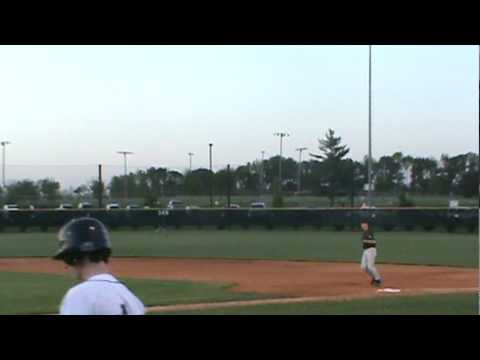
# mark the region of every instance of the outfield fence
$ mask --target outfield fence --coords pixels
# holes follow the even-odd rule
[[[178,209],[170,210],[164,209],[106,210],[102,209],[46,210],[26,210],[2,211],[0,218],[0,231],[6,230],[23,231],[39,229],[43,231],[57,229],[70,220],[82,216],[90,216],[98,219],[105,223],[111,230],[126,228],[137,229],[146,227],[171,229],[212,227],[217,229],[240,228],[263,228],[267,229],[298,228],[334,229],[339,231],[349,229],[358,229],[361,219],[367,219],[372,223],[375,229],[390,231],[394,230],[459,231],[478,232],[479,220],[479,208],[392,208],[370,209],[347,208],[321,209],[217,209],[194,209],[188,210]]]

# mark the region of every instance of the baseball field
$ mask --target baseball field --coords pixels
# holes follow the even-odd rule
[[[473,314],[479,314],[478,285],[478,264],[479,258],[478,233],[416,232],[377,232],[378,246],[377,266],[384,279],[383,287],[397,292],[381,292],[370,286],[368,276],[361,272],[359,262],[361,255],[360,233],[351,231],[303,230],[185,230],[157,231],[148,229],[135,231],[121,230],[111,232],[114,254],[110,269],[139,296],[148,308],[148,314]],[[33,230],[22,233],[5,231],[0,234],[0,314],[55,314],[63,295],[75,282],[63,264],[49,259],[57,248],[56,232],[39,232]]]

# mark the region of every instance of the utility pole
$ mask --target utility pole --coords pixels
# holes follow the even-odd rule
[[[308,148],[306,147],[302,147],[295,150],[299,152],[298,175],[297,184],[297,193],[300,194],[301,190],[301,180],[302,162],[302,152]]]
[[[369,137],[368,141],[369,143],[368,148],[369,146],[368,159],[368,188],[367,203],[368,207],[371,207],[372,187],[372,140],[371,133],[372,103],[372,97],[371,95],[372,91],[371,87],[372,79],[372,45],[369,45]]]
[[[210,166],[209,164],[210,170],[210,182],[209,187],[210,207],[213,208],[213,178],[212,159],[212,149],[213,143],[209,143],[209,160]]]
[[[101,208],[103,207],[103,193],[104,187],[103,189],[102,172],[102,166],[100,163],[98,166],[98,181],[99,185],[98,194],[98,207]]]
[[[350,205],[352,209],[354,206],[355,187],[355,169],[353,160],[350,161],[351,171],[351,182],[350,201]]]
[[[262,154],[261,159],[260,171],[259,182],[260,189],[259,190],[259,196],[261,197],[263,192],[264,186],[264,157],[265,151],[263,150],[262,149],[261,154]]]
[[[124,199],[124,206],[127,206],[128,204],[128,188],[127,169],[127,155],[129,155],[133,154],[133,152],[125,151],[117,151],[117,153],[123,155],[124,159],[124,195],[123,193]]]
[[[192,169],[192,156],[195,154],[191,152],[188,153],[189,159],[189,170],[191,173]]]
[[[227,208],[230,208],[231,202],[231,179],[230,164],[228,164],[227,167]]]
[[[279,168],[279,188],[281,192],[282,184],[282,165],[283,145],[283,139],[284,137],[288,137],[291,136],[287,133],[281,132],[277,132],[279,133],[274,133],[274,136],[276,136],[280,137],[280,149]]]
[[[2,146],[2,182],[3,188],[6,188],[5,169],[6,169],[5,157],[6,145],[11,144],[11,142],[7,141],[2,141],[0,143]]]

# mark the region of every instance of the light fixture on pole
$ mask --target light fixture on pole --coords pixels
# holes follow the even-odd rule
[[[195,154],[191,152],[188,153],[189,159],[189,170],[191,173],[192,169],[192,156]]]
[[[302,161],[302,152],[305,150],[307,150],[307,147],[302,147],[295,150],[299,152],[298,175],[297,186],[297,193],[300,194],[301,188],[301,179]]]
[[[11,144],[11,142],[7,141],[2,141],[0,143],[2,147],[2,184],[4,188],[6,187],[5,172],[6,165],[5,161],[5,157],[6,145]]]
[[[282,178],[282,164],[283,146],[283,139],[284,137],[288,137],[291,136],[287,133],[283,132],[277,132],[272,135],[280,137],[280,149],[279,168],[279,187],[281,190]]]
[[[124,159],[124,202],[125,204],[123,205],[127,206],[128,202],[128,188],[127,169],[127,155],[129,155],[133,154],[133,152],[125,151],[117,151],[117,153],[123,155]]]

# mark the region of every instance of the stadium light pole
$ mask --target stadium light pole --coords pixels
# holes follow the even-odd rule
[[[280,137],[280,149],[279,168],[279,186],[281,190],[282,178],[282,163],[283,145],[283,138],[286,137],[291,136],[287,133],[281,132],[274,133],[274,135]]]
[[[192,169],[192,156],[195,154],[191,152],[188,153],[189,159],[189,170],[191,173]]]
[[[369,131],[368,140],[368,185],[367,204],[369,208],[371,206],[372,188],[372,142],[371,131],[372,105],[371,107],[372,101],[372,91],[371,87],[372,81],[372,45],[369,45],[369,98],[368,96],[369,104],[369,114],[368,116],[369,120],[368,127]]]
[[[128,189],[127,170],[127,155],[129,155],[133,154],[133,152],[125,151],[117,151],[117,153],[123,155],[124,159],[124,198],[125,206],[127,206],[128,202]]]
[[[11,142],[7,141],[3,141],[0,143],[2,146],[2,184],[4,189],[6,187],[5,172],[6,166],[5,159],[6,145],[11,144]]]
[[[302,147],[295,150],[299,152],[299,158],[298,173],[297,188],[297,192],[300,193],[301,189],[301,179],[302,161],[302,152],[305,150],[307,150],[307,147]]]
[[[209,159],[210,177],[209,191],[210,203],[210,207],[213,208],[213,178],[212,159],[212,151],[213,143],[209,143]]]

